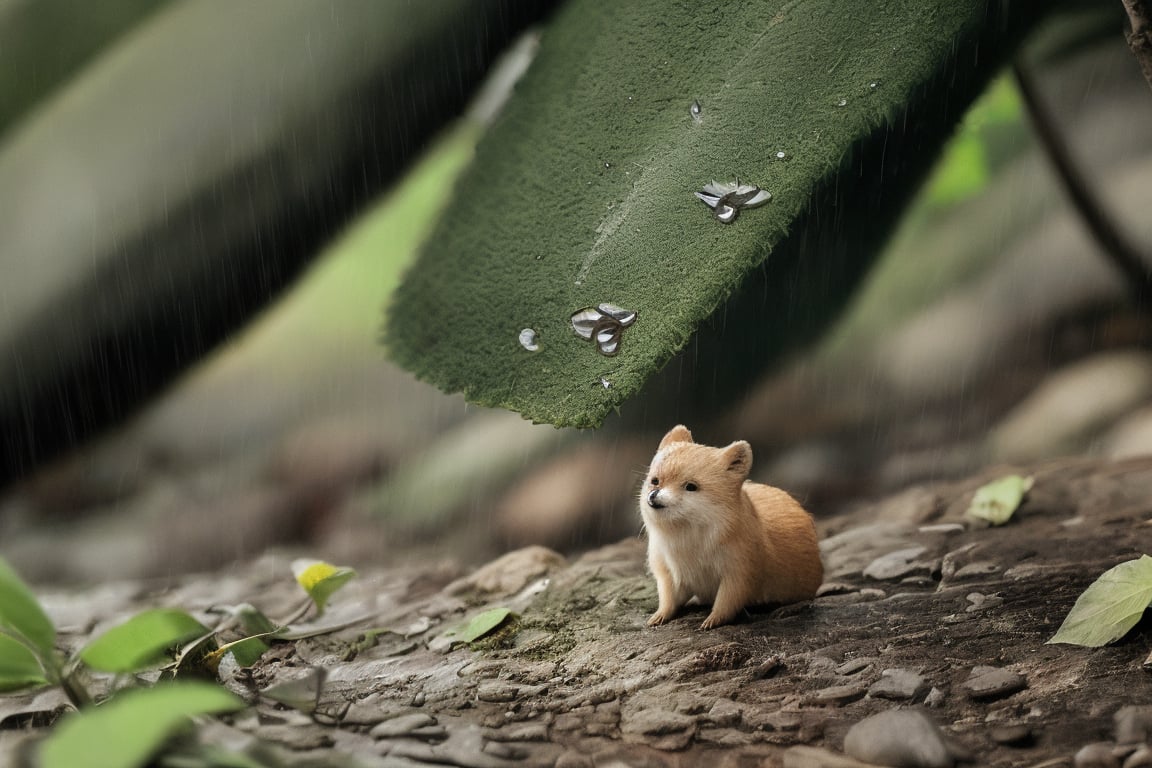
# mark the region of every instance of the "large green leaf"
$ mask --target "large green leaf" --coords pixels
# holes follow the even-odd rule
[[[55,628],[29,589],[3,558],[0,558],[0,630],[26,642],[30,650],[34,650],[41,660],[46,661],[52,657],[55,638]]]
[[[188,723],[188,718],[196,715],[224,713],[242,709],[244,704],[231,693],[214,684],[195,682],[162,684],[154,688],[131,690],[121,694],[98,708],[71,715],[63,720],[41,747],[39,765],[43,768],[72,768],[79,765],[88,768],[132,768],[146,764],[168,738]]]
[[[148,668],[163,660],[165,652],[185,642],[204,635],[209,630],[196,619],[183,611],[172,609],[154,609],[143,612],[116,626],[96,638],[81,650],[80,657],[84,662],[95,669],[111,672],[133,672]]]
[[[1065,643],[1091,647],[1099,647],[1120,639],[1139,621],[1152,601],[1152,557],[1143,554],[1139,559],[1124,562],[1106,571],[1082,593],[1058,630],[1048,643]]]
[[[684,372],[702,381],[671,396],[719,400],[723,390],[832,318],[861,274],[903,199],[958,116],[1040,9],[983,0],[763,3],[572,0],[546,30],[538,57],[457,190],[456,197],[391,306],[386,340],[395,359],[448,391],[462,391],[473,402],[516,409],[535,421],[595,427],[688,343],[693,333],[729,299]],[[636,323],[623,331],[619,355],[608,358],[570,329],[571,314],[604,301],[638,312]],[[772,201],[724,225],[693,194],[709,182],[739,179],[762,186],[773,194]],[[539,351],[527,351],[518,340],[524,329],[534,330]],[[706,347],[722,335],[725,347],[713,357]]]
[[[0,693],[46,683],[44,672],[39,661],[28,647],[8,635],[0,634]]]

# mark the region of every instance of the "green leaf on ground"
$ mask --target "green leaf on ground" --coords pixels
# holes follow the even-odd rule
[[[311,559],[296,559],[291,566],[296,580],[314,602],[318,613],[323,613],[330,597],[357,574],[353,569],[335,566],[323,561]]]
[[[268,644],[260,637],[248,637],[224,645],[209,655],[217,667],[221,658],[228,654],[232,654],[236,661],[237,665],[243,668],[251,667],[269,648]]]
[[[112,628],[89,643],[79,654],[82,661],[92,668],[107,672],[126,673],[139,671],[151,667],[164,660],[165,653],[181,644],[207,634],[210,630],[186,612],[174,609],[154,609],[138,614],[122,624]]]
[[[481,612],[467,622],[445,634],[455,642],[472,643],[486,636],[500,627],[511,617],[515,615],[510,609],[499,607]]]
[[[42,685],[47,683],[41,664],[32,651],[21,642],[5,634],[0,634],[0,692],[12,691]]]
[[[134,768],[145,765],[176,732],[187,725],[191,716],[233,712],[244,708],[242,701],[218,685],[201,682],[180,682],[159,685],[153,688],[125,691],[99,707],[68,715],[42,744],[39,755],[41,768]]]
[[[1100,647],[1123,637],[1141,618],[1144,612],[1152,602],[1152,557],[1144,555],[1138,559],[1122,563],[1105,572],[1082,593],[1057,632],[1047,643],[1065,643],[1091,647]]]
[[[0,558],[0,629],[27,642],[30,648],[35,650],[42,662],[51,659],[54,652],[55,628],[29,589],[3,558]]]
[[[1026,494],[1033,486],[1034,478],[1017,475],[1008,475],[985,485],[977,490],[967,511],[967,515],[984,520],[994,525],[1002,525],[1008,521],[1020,506]]]
[[[389,308],[386,342],[393,358],[419,376],[482,405],[511,408],[534,421],[593,428],[635,393],[704,327],[727,362],[756,370],[735,372],[704,359],[683,369],[702,368],[711,380],[746,379],[827,323],[843,305],[906,195],[900,185],[917,179],[963,108],[1013,46],[1021,28],[1043,17],[1037,7],[991,6],[983,0],[849,3],[833,1],[741,3],[571,0],[551,20],[536,58],[492,130],[484,137],[449,206]],[[764,187],[772,201],[723,224],[694,194],[710,183],[738,180]],[[573,331],[572,314],[604,303],[637,313],[604,355],[595,340]],[[600,330],[613,337],[618,329],[610,322]]]

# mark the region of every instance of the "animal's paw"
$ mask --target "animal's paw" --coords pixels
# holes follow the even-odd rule
[[[700,626],[700,630],[710,630],[728,623],[731,621],[731,617],[723,617],[713,613],[711,613]]]
[[[663,625],[670,617],[669,615],[662,611],[657,611],[647,620],[647,625],[651,627]]]

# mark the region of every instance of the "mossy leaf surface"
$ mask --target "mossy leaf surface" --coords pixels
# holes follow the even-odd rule
[[[1016,21],[999,17],[1003,7],[978,0],[856,3],[821,0],[753,3],[572,0],[542,35],[539,55],[479,150],[450,207],[390,307],[386,342],[397,361],[448,391],[462,391],[472,402],[515,409],[535,421],[578,427],[596,426],[670,360],[749,276],[764,271],[774,291],[789,290],[789,311],[831,313],[842,303],[834,263],[812,265],[819,279],[798,282],[772,256],[802,216],[832,230],[878,200],[845,200],[854,210],[818,210],[814,194],[864,173],[845,159],[865,141],[881,155],[935,151],[931,141],[884,143],[889,131],[907,130],[910,105],[925,113],[958,111],[970,96],[965,87],[1005,44]],[[572,330],[572,313],[607,302],[637,313],[610,357]],[[772,200],[724,224],[693,194],[713,180],[730,184],[738,179],[770,191]],[[725,333],[749,336],[778,332],[774,327],[725,328]],[[848,260],[870,259],[859,242]],[[1019,17],[1030,10],[1017,3],[1007,11]],[[799,258],[822,258],[801,248]]]

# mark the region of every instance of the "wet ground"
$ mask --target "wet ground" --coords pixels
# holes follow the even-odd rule
[[[1114,742],[1117,712],[1152,700],[1152,676],[1143,666],[1152,646],[1152,626],[1146,620],[1115,646],[1096,649],[1046,644],[1081,591],[1104,570],[1147,552],[1152,514],[1151,458],[1115,462],[1079,459],[1016,467],[1035,477],[1035,485],[1011,523],[999,528],[975,527],[962,515],[977,487],[1010,468],[994,468],[959,482],[919,486],[821,523],[827,578],[821,596],[810,604],[751,612],[737,624],[706,632],[697,631],[702,608],[655,630],[644,625],[655,604],[655,589],[643,566],[644,542],[634,537],[569,560],[541,546],[517,550],[471,573],[446,565],[368,570],[336,597],[330,622],[359,617],[352,626],[308,639],[276,644],[251,670],[224,670],[224,683],[256,704],[248,714],[201,731],[200,739],[233,745],[272,743],[284,765],[590,766],[595,765],[853,765],[840,755],[850,726],[880,712],[917,707],[927,715],[928,725],[900,725],[902,743],[944,736],[951,752],[978,765],[1069,766],[1078,750],[1095,742]],[[145,582],[117,582],[91,590],[46,590],[41,597],[72,645],[135,610],[165,604],[201,612],[221,603],[252,602],[271,616],[283,615],[299,597],[284,559],[267,558],[155,591]],[[0,698],[0,748],[42,735],[31,714],[60,704],[52,698]],[[305,714],[270,702],[260,692],[318,667],[327,671],[315,713]],[[455,642],[446,633],[492,607],[509,607],[516,616],[472,645]],[[1147,728],[1152,709],[1122,713],[1123,728]],[[864,739],[884,742],[884,728]]]

